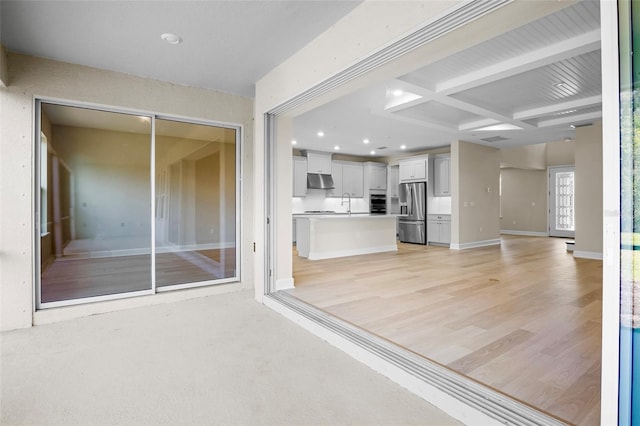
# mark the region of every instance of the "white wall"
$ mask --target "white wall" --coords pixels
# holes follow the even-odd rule
[[[574,257],[602,258],[603,248],[603,169],[602,165],[603,157],[602,149],[603,145],[602,130],[602,122],[598,122],[590,126],[576,129],[575,170],[575,242]]]
[[[536,144],[517,147],[500,149],[501,160],[501,164],[503,167],[507,167],[523,169],[533,169],[544,170],[547,164],[546,157],[546,144]]]
[[[547,206],[548,202],[547,191],[547,172],[543,170],[527,170],[512,168],[502,168],[501,173],[501,230],[540,234],[547,234]]]
[[[253,182],[251,162],[253,155],[252,100],[214,91],[198,89],[102,70],[9,53],[9,87],[0,89],[0,110],[2,121],[0,132],[0,203],[3,207],[0,220],[0,272],[2,279],[0,286],[0,329],[5,330],[31,326],[32,322],[34,289],[33,277],[34,255],[33,193],[34,97],[41,96],[186,117],[240,124],[244,130],[242,146],[242,178],[244,182]],[[249,287],[253,286],[252,247],[252,208],[253,185],[244,185],[242,203],[244,207],[243,225],[242,286]],[[127,303],[119,302],[113,306],[126,306]]]
[[[451,173],[458,176],[453,180],[452,191],[452,229],[457,228],[457,232],[452,232],[451,248],[457,249],[499,243],[500,231],[499,211],[500,207],[499,193],[500,153],[499,149],[462,141],[453,141],[451,152]]]
[[[74,219],[77,239],[90,239],[103,237],[148,236],[150,231],[150,166],[151,136],[141,134],[75,127],[54,125],[51,144],[60,157],[70,166],[74,174],[75,202]]]
[[[560,141],[550,142],[546,144],[546,167],[571,165],[575,164],[575,140],[571,140],[569,141]]]

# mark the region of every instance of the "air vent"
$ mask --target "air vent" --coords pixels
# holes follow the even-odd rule
[[[574,125],[574,128],[578,128],[592,126],[593,123],[586,123],[584,124],[580,124]]]
[[[383,150],[389,148],[385,146],[380,147],[376,148],[379,150]]]
[[[507,140],[509,139],[499,136],[493,136],[495,137],[484,138],[480,140],[485,141],[491,143]]]

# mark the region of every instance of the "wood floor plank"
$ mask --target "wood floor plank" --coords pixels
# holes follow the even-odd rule
[[[564,239],[537,237],[504,236],[501,246],[458,251],[440,247],[400,244],[398,252],[313,261],[293,255],[295,288],[289,291],[292,295],[423,356],[455,370],[537,408],[575,424],[598,425],[599,393],[599,377],[590,369],[601,361],[602,261],[577,258],[567,252]]]

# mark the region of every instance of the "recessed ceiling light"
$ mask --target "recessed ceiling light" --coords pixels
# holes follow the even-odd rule
[[[376,151],[375,150],[371,150],[370,153],[371,155],[375,155]]]
[[[338,151],[340,148],[337,144],[335,147],[334,145],[334,150]]]
[[[398,97],[402,95],[404,93],[403,90],[399,89],[395,89],[397,90],[393,90],[392,93],[394,96]]]
[[[370,140],[368,139],[363,139],[363,143],[365,144],[369,144],[370,142]]]
[[[182,41],[181,37],[176,34],[170,33],[165,33],[161,35],[161,39],[170,44],[178,44],[182,42]]]
[[[577,127],[575,125],[571,125],[569,126],[571,129],[575,129]]]
[[[401,150],[405,150],[406,148],[406,144],[405,146],[404,144],[400,146]]]
[[[324,132],[322,131],[318,131],[317,134],[318,137],[322,137],[324,136]]]
[[[297,143],[297,141],[295,140],[293,140],[291,141],[292,145],[296,145]]]

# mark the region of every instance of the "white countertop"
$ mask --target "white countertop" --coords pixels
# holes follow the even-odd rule
[[[297,219],[339,219],[348,219],[352,220],[363,219],[383,219],[396,218],[401,215],[395,214],[386,214],[384,215],[380,214],[358,213],[354,213],[350,215],[346,213],[339,213],[335,214],[292,214]]]

